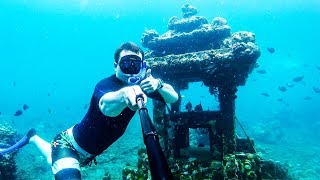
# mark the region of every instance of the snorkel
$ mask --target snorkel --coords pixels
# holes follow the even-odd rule
[[[146,72],[146,63],[144,60],[142,63],[142,67],[139,72],[139,73],[133,76],[132,75],[124,74],[124,76],[127,76],[127,83],[130,85],[134,85],[140,82],[145,78]]]

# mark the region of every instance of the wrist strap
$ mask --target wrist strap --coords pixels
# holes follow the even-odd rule
[[[158,90],[162,88],[163,88],[164,84],[163,80],[159,78],[157,80],[159,81],[157,89]]]

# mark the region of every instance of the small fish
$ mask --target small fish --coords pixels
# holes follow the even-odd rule
[[[294,84],[292,83],[287,83],[286,85],[291,88],[292,87],[294,87]]]
[[[185,108],[188,112],[192,112],[192,105],[190,101],[186,104]]]
[[[261,65],[257,64],[259,63],[255,63],[254,67],[257,68]]]
[[[284,100],[282,98],[278,98],[277,101],[282,102]]]
[[[18,116],[22,115],[23,112],[21,110],[17,110],[14,115],[14,116]]]
[[[312,97],[308,96],[304,97],[304,100],[312,100]]]
[[[266,97],[270,97],[270,94],[268,93],[262,93],[260,94]]]
[[[320,93],[320,87],[313,86],[313,89],[315,93]]]
[[[200,104],[195,106],[194,110],[195,112],[199,112],[203,111],[202,105],[200,101]]]
[[[270,54],[273,54],[275,52],[275,48],[271,47],[267,48],[267,49]]]
[[[24,104],[23,106],[23,110],[26,110],[30,107],[28,105]]]
[[[16,86],[16,82],[14,80],[13,84],[14,88]]]
[[[50,97],[51,95],[52,94],[48,93],[47,96]]]
[[[267,73],[266,70],[260,69],[262,70],[257,70],[257,73],[262,74],[266,74]]]
[[[48,109],[48,113],[51,114],[52,114],[52,111],[49,107]]]
[[[299,82],[303,80],[304,76],[304,75],[300,76],[297,76],[292,79],[294,83],[295,82]]]
[[[200,98],[204,98],[203,94],[202,96],[201,94]]]
[[[283,92],[287,91],[287,88],[284,86],[279,86],[278,89]]]
[[[319,65],[315,67],[318,68],[316,69],[320,70],[320,65]]]
[[[84,109],[87,109],[89,105],[90,104],[85,104],[84,107]]]
[[[185,95],[182,95],[179,97],[184,98],[185,98]]]
[[[2,113],[3,112],[0,112],[0,116]]]

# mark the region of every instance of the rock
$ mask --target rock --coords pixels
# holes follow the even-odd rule
[[[181,7],[183,18],[188,18],[197,14],[198,13],[197,9],[193,6],[189,4],[186,4]]]
[[[190,32],[199,28],[203,25],[206,24],[208,24],[208,21],[205,17],[201,16],[193,16],[187,19],[180,19],[174,16],[169,19],[168,26],[167,26],[169,30],[172,30],[176,32],[182,32],[180,33],[186,32]]]
[[[14,152],[10,154],[6,154],[2,156],[0,156],[0,179],[16,179],[16,163],[14,158],[17,152]],[[0,145],[1,143],[3,147],[8,147],[17,142],[19,138],[16,132],[12,127],[7,124],[0,124]]]
[[[220,27],[226,25],[227,25],[227,20],[221,17],[215,17],[212,22],[213,27]]]
[[[261,162],[261,169],[262,175],[261,173],[262,179],[291,179],[291,178],[288,174],[288,167],[285,166],[277,162],[276,162],[269,160],[265,160]]]
[[[176,16],[171,17],[168,22],[168,31],[161,35],[160,35],[154,30],[146,30],[143,34],[141,40],[142,46],[147,48],[151,51],[145,54],[154,57],[159,57],[168,55],[173,54],[182,54],[191,52],[195,52],[213,49],[218,49],[225,46],[224,45],[223,41],[227,38],[231,36],[231,28],[227,25],[227,21],[223,18],[217,16],[210,25],[207,19],[202,16],[196,16],[197,12],[193,6],[189,5],[184,5],[182,9],[184,15],[182,19]],[[254,39],[253,33],[244,32],[244,33],[240,35],[246,41],[246,43]],[[251,53],[249,49],[247,53]],[[237,41],[240,42],[241,40]]]

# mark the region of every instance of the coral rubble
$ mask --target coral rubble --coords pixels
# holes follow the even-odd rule
[[[17,152],[13,152],[13,153],[2,155],[4,156],[0,156],[0,179],[15,179],[16,177],[16,165],[14,157],[15,157],[16,153]],[[10,146],[16,142],[19,139],[16,131],[8,125],[6,124],[0,124],[0,148],[5,148]]]

